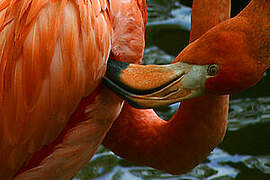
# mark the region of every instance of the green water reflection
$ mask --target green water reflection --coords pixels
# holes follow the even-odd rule
[[[202,163],[189,173],[179,176],[175,176],[147,167],[136,165],[126,161],[116,156],[111,152],[103,147],[100,147],[98,151],[91,161],[81,170],[75,179],[80,179],[84,180],[88,179],[123,180],[160,179],[199,180],[197,179],[220,180],[270,180],[270,79],[270,75],[266,75],[258,85],[246,91],[231,96],[229,120],[229,127],[225,138],[222,144],[212,152],[210,156]],[[191,9],[180,4],[181,0],[157,0],[153,1],[148,1],[149,21],[146,35],[147,39],[147,48],[145,51],[144,64],[166,64],[171,62],[175,55],[188,44],[189,31],[190,25],[190,17]],[[162,108],[157,110],[159,115],[165,119],[169,119],[178,108],[178,104]],[[248,0],[239,5],[239,1],[233,0],[233,14],[239,11],[240,5],[247,4]],[[191,1],[187,0],[183,3],[189,6]]]

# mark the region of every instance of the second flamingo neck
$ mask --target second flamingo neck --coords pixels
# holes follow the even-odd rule
[[[128,160],[146,165],[172,173],[183,173],[194,167],[208,155],[216,145],[220,143],[224,136],[227,125],[227,114],[228,110],[227,106],[228,100],[228,96],[208,96],[182,103],[180,109],[170,121],[166,122],[161,119],[151,110],[138,110],[126,104],[120,116],[116,121],[105,139],[103,143],[115,153]]]

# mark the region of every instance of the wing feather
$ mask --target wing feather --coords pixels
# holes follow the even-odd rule
[[[26,166],[34,154],[46,145],[52,143],[65,127],[69,120],[72,114],[80,103],[82,98],[91,94],[99,84],[104,74],[111,44],[111,33],[108,16],[103,10],[106,6],[106,2],[97,0],[88,1],[74,0],[15,0],[11,1],[5,0],[0,1],[0,67],[0,101],[1,105],[0,114],[0,179],[8,179],[14,175],[23,165]]]

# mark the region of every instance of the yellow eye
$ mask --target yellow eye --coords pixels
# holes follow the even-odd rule
[[[214,76],[218,74],[219,70],[219,66],[216,64],[210,64],[208,67],[207,72],[209,76]]]

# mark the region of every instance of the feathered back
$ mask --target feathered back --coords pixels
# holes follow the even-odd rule
[[[110,0],[110,15],[113,28],[112,46],[111,57],[116,60],[121,61],[132,63],[141,63],[144,51],[145,45],[145,33],[147,18],[146,0]]]
[[[121,101],[103,89],[93,100],[91,95],[99,85],[105,73],[106,65],[110,52],[116,59],[132,62],[141,62],[144,48],[144,34],[147,16],[145,0],[0,0],[0,138],[0,175],[0,179],[9,179],[16,174],[21,178],[38,177],[42,174],[48,178],[66,179],[72,177],[94,153],[108,130],[121,109]],[[86,122],[82,126],[73,122]],[[59,139],[61,131],[65,138]],[[110,95],[110,103],[106,101]]]
[[[78,0],[0,0],[0,102],[1,106],[0,115],[0,161],[2,165],[0,167],[0,179],[6,179],[15,173],[22,165],[27,163],[35,152],[39,151],[43,146],[52,142],[60,133],[67,123],[71,115],[76,109],[82,98],[87,96],[93,92],[100,82],[105,72],[106,64],[111,46],[111,36],[112,32],[107,9],[107,1],[103,0],[92,0],[90,1]]]

